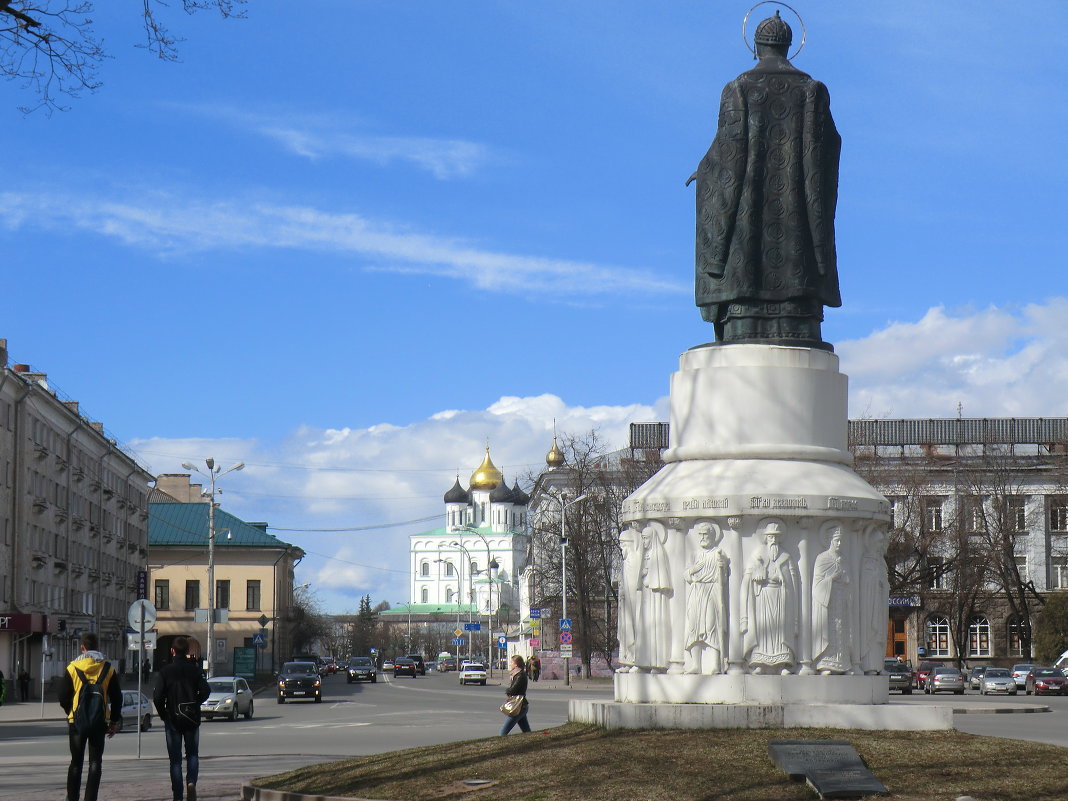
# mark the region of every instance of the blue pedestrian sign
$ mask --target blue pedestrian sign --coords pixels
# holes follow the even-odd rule
[[[452,644],[455,645],[464,645],[465,641],[464,638],[457,637],[452,639]]]
[[[529,616],[532,620],[541,618],[541,608],[531,608]]]
[[[464,629],[468,631],[480,631],[480,623],[474,622],[464,623]]]
[[[559,622],[559,631],[572,631],[572,620],[569,618],[561,618]]]
[[[266,632],[257,632],[253,634],[252,641],[253,645],[260,648],[265,648],[267,644]]]
[[[507,650],[507,637],[502,635],[497,638],[497,645],[500,650]]]

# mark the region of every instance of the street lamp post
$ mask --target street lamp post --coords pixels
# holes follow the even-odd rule
[[[216,464],[214,459],[210,457],[205,460],[207,474],[190,462],[183,463],[182,467],[206,477],[210,482],[210,489],[208,493],[209,503],[208,566],[208,624],[206,654],[208,663],[207,674],[209,678],[214,675],[215,661],[215,643],[214,639],[215,605],[214,550],[216,532],[215,528],[216,480],[227,473],[242,470],[245,466],[243,462],[239,462],[224,470]]]
[[[462,570],[460,566],[456,566],[458,587],[457,592],[456,631],[461,631],[460,626],[462,591]],[[451,564],[445,559],[438,558],[435,561],[440,563]],[[457,646],[457,657],[459,657],[459,646]],[[456,634],[454,638],[459,638],[460,634]]]
[[[488,580],[487,601],[489,608],[487,612],[487,668],[491,678],[493,674],[493,663],[492,616],[492,578],[490,573],[491,563],[494,563],[488,539],[478,529],[468,526],[460,526],[459,530],[478,536],[483,542],[486,549],[487,561],[485,574]]]
[[[470,553],[463,544],[458,541],[452,541],[449,546],[457,547],[467,556],[468,564],[469,593],[473,588],[473,582],[471,566],[472,562]],[[468,658],[470,659],[472,651],[471,647],[472,643],[473,633],[468,631],[467,641],[468,651]],[[470,622],[471,614],[469,605],[468,616],[468,622]]]
[[[567,492],[561,491],[559,496],[549,496],[556,499],[560,505],[561,523],[560,543],[561,547],[561,594],[562,610],[561,619],[567,619],[566,576],[566,549],[567,545],[566,524],[566,511],[568,507],[578,503],[586,498],[585,493],[570,501],[566,500]],[[564,657],[565,686],[570,686],[569,657]]]

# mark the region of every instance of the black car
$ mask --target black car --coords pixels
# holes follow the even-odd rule
[[[416,663],[417,669],[420,675],[426,675],[427,669],[421,654],[414,653],[406,654],[406,657]]]
[[[376,683],[377,677],[377,670],[374,662],[369,657],[353,657],[349,662],[346,671],[346,677],[347,683],[364,680]]]
[[[278,703],[280,704],[291,698],[312,698],[317,703],[321,702],[321,677],[316,662],[288,662],[284,663],[278,677]]]
[[[409,675],[415,679],[419,674],[418,664],[412,659],[408,657],[398,657],[394,662],[394,678],[404,675]]]

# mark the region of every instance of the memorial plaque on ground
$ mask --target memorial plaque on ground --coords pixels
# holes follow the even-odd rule
[[[769,756],[774,764],[785,772],[794,780],[805,780],[823,798],[854,798],[875,794],[888,794],[887,789],[871,772],[863,762],[855,748],[846,740],[814,740],[777,740],[769,742]]]

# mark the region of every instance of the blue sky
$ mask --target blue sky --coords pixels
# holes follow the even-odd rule
[[[203,456],[247,461],[250,468],[226,479],[228,510],[287,529],[367,526],[433,516],[457,469],[469,476],[488,436],[508,479],[538,466],[551,440],[553,416],[564,431],[594,428],[621,445],[629,420],[664,419],[668,377],[680,352],[713,337],[692,302],[693,189],[682,186],[712,141],[721,86],[753,63],[739,36],[746,4],[682,2],[402,3],[308,0],[297,13],[280,3],[251,3],[245,20],[173,15],[170,27],[185,38],[179,64],[161,63],[140,49],[136,4],[101,3],[95,16],[113,57],[100,68],[105,86],[50,117],[16,110],[29,99],[16,83],[0,84],[6,144],[0,199],[0,253],[7,278],[4,326],[12,361],[31,363],[159,473]],[[843,145],[837,236],[844,308],[828,310],[824,330],[851,378],[851,413],[878,416],[967,416],[1065,415],[1065,199],[1068,66],[1042,28],[1064,10],[1055,0],[1019,6],[990,2],[847,3],[816,0],[799,5],[809,42],[794,64],[828,84]],[[312,553],[298,569],[330,609],[354,609],[358,595],[406,601],[406,526],[352,534],[279,533]]]

